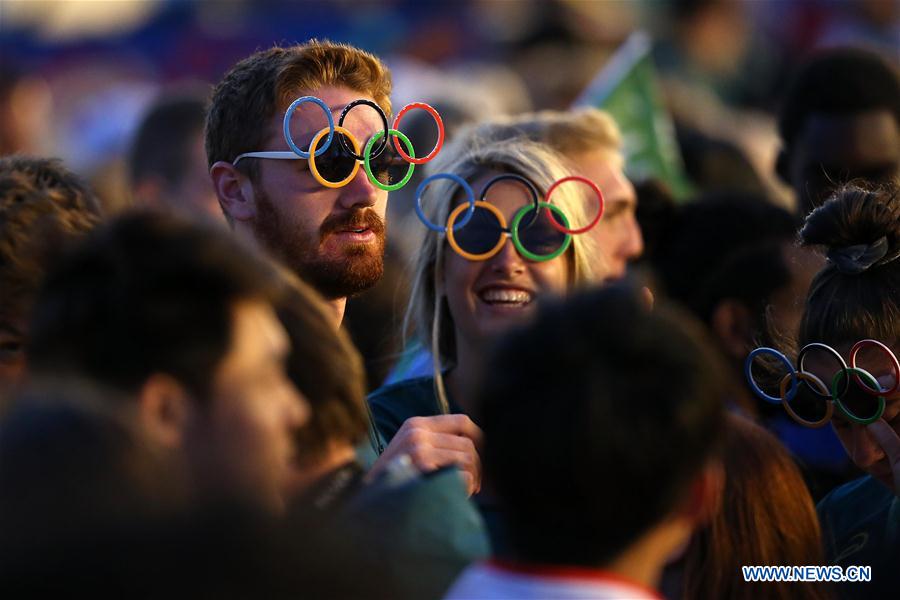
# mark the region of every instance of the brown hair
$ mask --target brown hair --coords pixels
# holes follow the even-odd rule
[[[0,158],[0,288],[3,292],[0,302],[0,315],[21,317],[28,310],[47,271],[59,258],[63,250],[69,243],[94,227],[101,218],[100,204],[93,192],[57,159],[17,156]]]
[[[313,39],[304,44],[284,48],[276,47],[256,53],[237,63],[214,89],[207,117],[205,145],[209,166],[218,161],[233,161],[240,153],[263,150],[264,144],[271,133],[270,122],[274,115],[285,110],[301,91],[312,92],[323,86],[340,85],[371,96],[386,114],[390,114],[391,77],[385,65],[374,55],[348,45]],[[242,161],[240,165],[254,182],[258,178],[257,161]]]
[[[810,287],[800,328],[799,342],[801,346],[813,341],[835,345],[855,342],[863,338],[875,338],[889,345],[900,343],[900,185],[896,182],[869,189],[857,183],[842,186],[826,203],[811,212],[799,234],[802,245],[821,249],[828,256],[829,262],[815,277]]]
[[[298,459],[302,462],[316,462],[327,452],[332,441],[339,440],[355,445],[364,437],[370,424],[365,406],[365,373],[361,357],[344,332],[333,328],[332,318],[327,307],[315,291],[292,274],[282,270],[285,280],[283,297],[278,307],[279,317],[291,340],[291,350],[287,363],[288,376],[306,398],[312,408],[309,422],[295,435],[298,446]]]
[[[727,474],[720,510],[708,525],[696,533],[684,557],[683,597],[693,599],[754,599],[759,597],[785,599],[816,599],[830,597],[822,583],[776,582],[749,583],[743,580],[741,566],[815,565],[823,564],[821,533],[813,502],[797,466],[777,439],[763,428],[740,416],[728,414],[722,460]]]

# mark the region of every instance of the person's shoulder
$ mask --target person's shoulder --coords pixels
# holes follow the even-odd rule
[[[818,506],[826,559],[829,563],[846,567],[853,565],[866,565],[871,568],[872,581],[876,587],[867,586],[864,592],[846,587],[841,590],[841,597],[888,597],[900,584],[900,572],[896,568],[895,558],[900,547],[900,502],[888,488],[872,477],[866,476],[838,487],[825,497]]]
[[[836,488],[822,499],[817,506],[827,553],[831,559],[846,553],[844,546],[863,545],[869,542],[871,537],[879,538],[886,532],[882,531],[888,523],[896,498],[893,493],[878,481],[870,476],[865,476]],[[851,545],[847,540],[854,541]]]
[[[851,512],[858,515],[863,508],[888,507],[893,500],[895,496],[883,485],[871,476],[865,476],[840,486],[831,491],[819,502],[817,509],[820,514],[841,513]]]

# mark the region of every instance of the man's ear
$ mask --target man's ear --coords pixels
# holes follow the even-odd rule
[[[236,221],[247,221],[253,219],[256,215],[255,197],[252,182],[231,163],[224,161],[217,161],[210,169],[210,174],[214,189],[225,213]]]
[[[753,332],[753,320],[747,307],[739,301],[734,299],[725,299],[715,306],[710,319],[710,327],[717,338],[730,357],[742,360],[751,349]]]
[[[165,447],[172,448],[181,446],[190,415],[191,407],[191,398],[185,387],[170,376],[162,374],[153,374],[145,382],[139,391],[139,420],[143,429],[151,438]]]
[[[780,148],[776,157],[775,166],[775,171],[783,182],[790,185],[791,181],[790,174],[790,166],[789,155],[785,147]]]

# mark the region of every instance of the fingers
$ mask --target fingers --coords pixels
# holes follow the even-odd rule
[[[482,444],[483,434],[481,430],[468,416],[460,414],[425,417],[414,417],[405,421],[400,431],[411,429],[421,429],[437,433],[441,433],[467,437],[477,445]]]
[[[465,487],[467,495],[470,496],[477,494],[480,490],[480,482],[469,472],[460,470],[459,473],[462,478],[464,487]]]
[[[408,455],[418,470],[428,472],[447,466],[457,466],[461,472],[469,495],[477,493],[481,486],[481,463],[477,448],[482,438],[482,431],[466,415],[444,415],[433,417],[417,417],[409,419],[402,426],[371,470],[370,477],[382,471],[387,463],[402,455]]]
[[[464,477],[469,495],[476,493],[480,489],[481,475],[481,467],[480,460],[477,454],[473,452],[464,452],[428,447],[416,447],[409,454],[414,465],[424,472],[430,472],[446,466],[455,466],[459,468]]]
[[[438,432],[425,428],[411,426],[401,428],[395,436],[399,444],[408,448],[429,447],[448,450],[473,453],[477,453],[475,442],[467,436]]]
[[[893,477],[895,493],[900,494],[900,438],[894,430],[882,419],[879,420],[866,426],[867,430],[874,439],[882,448],[890,463]]]
[[[470,495],[480,490],[481,474],[481,463],[474,441],[467,436],[437,432],[427,428],[417,427],[417,423],[411,418],[398,433],[395,439],[399,449],[410,455],[413,462],[421,471],[427,472],[446,466],[457,465],[464,474],[470,475],[471,480],[468,485]]]
[[[894,430],[882,419],[879,420],[866,426],[867,430],[881,447],[885,453],[889,460],[891,465],[895,467],[900,467],[900,438]]]

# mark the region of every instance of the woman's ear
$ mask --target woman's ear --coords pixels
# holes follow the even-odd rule
[[[257,210],[252,182],[231,163],[224,161],[218,161],[209,169],[212,183],[220,203],[227,215],[236,221],[247,221],[255,218]]]

